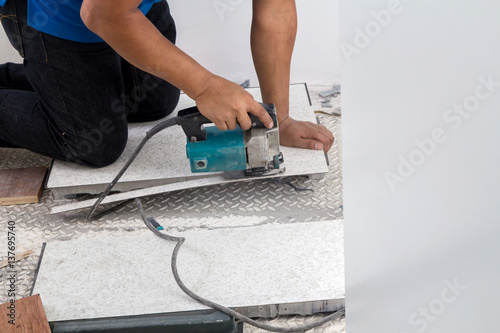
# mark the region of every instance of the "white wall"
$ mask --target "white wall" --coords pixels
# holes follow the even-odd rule
[[[345,53],[342,66],[342,87],[347,327],[349,333],[398,333],[499,332],[500,286],[500,171],[500,43],[498,38],[500,2],[487,0],[467,1],[445,0],[372,0],[368,2],[343,0],[341,4],[341,46]],[[388,7],[394,11],[388,15]]]
[[[241,0],[204,1],[194,0],[171,0],[169,3],[178,28],[178,45],[202,64],[214,72],[238,82],[250,77],[252,85],[257,85],[257,81],[252,64],[249,41],[251,16],[251,0]],[[340,81],[338,42],[339,35],[338,20],[338,0],[317,0],[313,1],[297,0],[297,6],[299,25],[292,66],[292,82],[306,82],[310,84],[328,84]]]
[[[220,0],[210,1],[188,0],[170,0],[169,2],[178,30],[178,45],[186,52],[192,56],[205,67],[217,74],[239,83],[250,77],[252,85],[258,85],[251,58],[249,42],[251,11],[251,0]],[[339,35],[338,20],[338,0],[297,0],[299,27],[292,66],[292,82],[306,82],[310,84],[330,84],[340,82],[340,76],[338,42]],[[2,29],[0,29],[0,62],[19,60],[6,38]]]

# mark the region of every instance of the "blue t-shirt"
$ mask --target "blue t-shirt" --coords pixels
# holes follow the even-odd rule
[[[78,42],[84,42],[88,43],[97,42],[102,42],[102,39],[87,28],[80,17],[80,11],[83,0],[28,0],[28,25],[42,32],[61,38]],[[162,0],[143,0],[138,8],[146,15],[154,4]],[[0,0],[0,5],[4,5],[7,0]]]

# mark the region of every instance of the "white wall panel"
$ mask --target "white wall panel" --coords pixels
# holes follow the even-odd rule
[[[344,197],[346,241],[347,326],[349,333],[382,332],[408,333],[419,332],[498,332],[500,320],[494,309],[500,308],[500,289],[497,284],[500,273],[500,175],[498,169],[500,161],[500,43],[498,38],[500,1],[450,1],[373,0],[368,1],[341,1],[342,102],[343,106]]]

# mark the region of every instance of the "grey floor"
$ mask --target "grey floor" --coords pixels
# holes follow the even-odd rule
[[[267,180],[245,183],[218,185],[206,188],[194,189],[147,197],[142,200],[148,215],[168,219],[170,224],[163,227],[178,230],[187,230],[195,228],[219,228],[242,225],[252,225],[252,217],[258,216],[258,224],[277,223],[288,223],[306,221],[322,221],[343,218],[342,199],[341,138],[341,118],[318,113],[319,120],[335,134],[336,141],[329,154],[329,173],[322,180],[311,180],[306,177],[293,177],[285,180],[298,187],[313,189],[315,192],[298,192],[283,181]],[[135,230],[145,228],[139,218],[136,207],[132,204],[123,207],[117,211],[96,221],[88,222],[84,219],[87,210],[50,215],[50,208],[69,201],[55,201],[49,191],[45,190],[39,204],[7,206],[0,207],[0,216],[2,221],[16,221],[17,254],[27,250],[34,250],[35,254],[17,263],[17,298],[28,296],[32,287],[36,268],[42,243],[51,241],[125,235]],[[0,169],[50,165],[51,159],[24,150],[0,149]],[[332,113],[340,104],[340,96],[331,100],[332,108],[322,108],[318,92],[331,89],[331,86],[308,86],[314,109]],[[313,321],[323,315],[291,316],[262,321],[285,327]],[[345,332],[345,318],[325,325],[309,332]],[[212,220],[216,216],[222,221],[232,221],[210,226],[207,216]],[[246,325],[245,332],[265,332]],[[0,296],[0,303],[6,302],[6,293],[2,292]],[[2,227],[0,238],[5,239],[6,230]],[[0,274],[5,273],[6,269],[0,269]],[[1,260],[6,254],[0,253]]]

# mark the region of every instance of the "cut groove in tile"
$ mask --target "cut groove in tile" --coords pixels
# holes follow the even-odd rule
[[[221,229],[175,232],[175,236],[183,236],[187,240],[179,252],[178,263],[179,274],[188,288],[201,296],[229,307],[235,307],[248,314],[268,316],[274,316],[286,313],[307,314],[314,312],[335,310],[344,304],[343,221],[324,221]],[[183,293],[174,281],[170,268],[170,257],[175,243],[163,240],[148,231],[134,236],[47,243],[33,291],[42,296],[49,321],[73,320],[201,310],[206,308]]]

